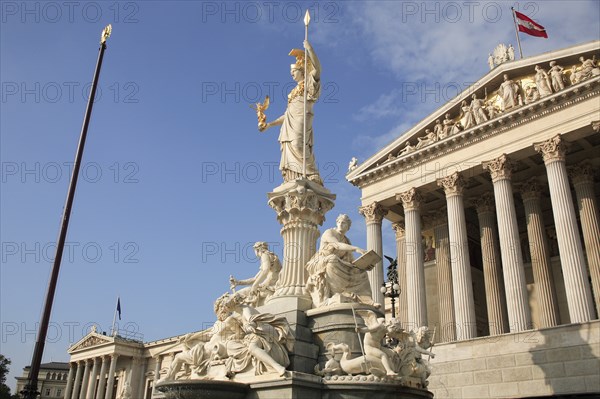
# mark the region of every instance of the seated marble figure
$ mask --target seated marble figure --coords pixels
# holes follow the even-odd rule
[[[326,230],[321,237],[319,249],[316,253],[308,262],[306,266],[309,276],[307,284],[307,290],[311,295],[315,307],[325,306],[336,303],[351,302],[356,302],[377,307],[382,306],[373,301],[367,270],[373,267],[359,267],[354,261],[353,252],[364,254],[368,252],[351,244],[345,234],[350,229],[351,221],[347,215],[341,214],[336,221],[336,227]]]

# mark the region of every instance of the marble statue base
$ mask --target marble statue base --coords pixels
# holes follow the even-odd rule
[[[170,399],[246,399],[250,388],[247,384],[225,381],[203,380],[180,380],[178,381],[171,381],[157,384],[156,389],[164,394],[165,398]]]

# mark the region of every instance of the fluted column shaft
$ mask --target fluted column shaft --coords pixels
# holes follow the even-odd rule
[[[283,268],[274,294],[268,299],[268,303],[275,301],[286,301],[283,297],[294,297],[297,302],[293,309],[309,310],[312,306],[312,300],[305,287],[307,280],[306,264],[316,251],[316,245],[319,234],[318,227],[324,222],[326,212],[333,208],[335,196],[322,186],[305,180],[297,180],[284,184],[268,194],[269,204],[277,213],[277,219],[282,225],[281,233],[284,246],[282,264]]]
[[[452,267],[450,259],[450,244],[447,220],[447,213],[441,211],[435,215],[434,226],[435,251],[438,287],[439,310],[440,326],[439,342],[446,342],[456,340],[456,326],[454,306],[452,275]]]
[[[561,264],[563,271],[570,319],[572,323],[586,322],[594,318],[594,312],[587,272],[583,255],[583,251],[576,220],[567,174],[565,159],[567,150],[567,146],[561,136],[557,136],[545,142],[535,144],[534,148],[542,154],[546,167],[551,200],[558,242]]]
[[[96,399],[104,399],[105,395],[106,383],[106,374],[108,366],[108,360],[107,356],[102,356],[101,359],[102,363],[100,372],[99,377],[98,387]]]
[[[66,399],[70,399],[74,381],[74,377],[75,371],[77,367],[77,363],[75,363],[71,362],[69,371],[67,379],[67,383],[64,394],[63,398]]]
[[[540,328],[555,326],[559,324],[559,316],[553,276],[551,268],[550,254],[546,236],[540,199],[541,197],[540,189],[536,179],[534,177],[521,186],[521,193],[525,210],[533,276],[536,289],[536,295],[539,308],[540,318]]]
[[[590,164],[582,164],[570,169],[573,183],[576,193],[580,218],[589,270],[591,278],[596,308],[596,314],[600,314],[600,223],[594,188],[593,170]]]
[[[398,222],[391,225],[395,232],[396,242],[397,261],[398,283],[400,287],[400,292],[398,300],[398,313],[397,317],[404,326],[408,321],[407,287],[406,272],[406,253],[405,230],[405,226],[404,222]]]
[[[438,180],[438,185],[444,188],[447,202],[448,226],[450,249],[450,257],[452,269],[452,283],[454,303],[454,315],[456,323],[456,338],[459,340],[475,338],[477,334],[472,282],[466,225],[464,209],[463,193],[465,184],[461,175],[457,172],[445,178]]]
[[[99,357],[98,359],[97,357],[93,359],[93,368],[91,372],[86,395],[87,399],[94,399],[94,394],[96,386],[96,380],[98,375],[99,367]]]
[[[113,390],[115,375],[116,368],[119,355],[115,354],[111,355],[111,360],[108,375],[106,391],[105,399],[113,399],[112,394],[113,396]]]
[[[145,377],[146,372],[147,360],[142,357],[138,358],[134,358],[134,366],[137,370],[137,380],[134,387],[132,387],[132,394],[136,397],[143,398],[145,393],[146,383],[146,375]]]
[[[497,213],[500,245],[505,285],[510,332],[522,331],[531,328],[531,316],[527,296],[526,282],[517,221],[511,181],[512,164],[505,154],[498,158],[483,164],[484,168],[490,171],[492,177]]]
[[[89,360],[85,360],[85,366],[83,375],[82,382],[81,390],[79,395],[79,399],[86,399],[87,395],[87,388],[89,384],[89,380],[91,359],[87,359]]]
[[[425,281],[421,229],[420,203],[422,199],[419,193],[414,188],[398,195],[403,203],[405,216],[406,230],[406,269],[407,291],[408,317],[408,327],[413,328],[427,325],[427,313],[425,289]]]
[[[359,213],[365,217],[367,232],[367,250],[373,250],[383,259],[382,224],[383,217],[387,214],[387,210],[382,207],[379,203],[375,202],[374,203],[360,208]],[[385,302],[383,294],[380,290],[384,282],[383,261],[379,261],[372,270],[368,271],[368,277],[371,285],[372,299],[383,306]]]
[[[484,278],[489,329],[490,335],[498,335],[508,332],[508,318],[505,303],[505,289],[502,274],[500,255],[498,244],[499,240],[496,225],[495,209],[493,195],[486,193],[477,200],[475,202],[480,228],[480,240],[482,255]]]
[[[82,375],[85,363],[81,361],[80,360],[77,364],[77,369],[75,378],[74,383],[73,390],[71,395],[71,399],[77,399],[79,396],[79,392],[81,385],[82,379]]]

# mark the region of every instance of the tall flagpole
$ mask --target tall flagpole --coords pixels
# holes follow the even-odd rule
[[[120,303],[120,298],[118,295],[118,297],[115,309],[112,326],[111,331],[111,336],[114,336],[115,334],[115,328],[117,313]]]
[[[305,65],[304,76],[304,104],[303,143],[303,165],[302,174],[304,179],[306,179],[306,144],[307,122],[307,95],[308,61],[308,53],[305,47],[304,61]],[[305,30],[305,41],[308,41],[308,28],[310,20],[310,15],[308,9],[307,10],[304,18]]]
[[[512,14],[515,27],[517,40],[520,56],[521,60],[523,58],[523,54],[521,45],[520,38],[518,32],[519,32],[517,23],[516,18],[514,7],[511,7]]]
[[[30,369],[27,381],[24,389],[20,392],[25,399],[36,399],[39,394],[37,389],[38,383],[38,376],[42,359],[57,282],[64,248],[72,206],[79,172],[90,119],[92,111],[97,84],[101,68],[104,52],[106,48],[106,41],[111,33],[112,28],[109,24],[102,32],[98,57],[86,110],[80,136],[66,201],[63,211],[61,227],[57,244],[55,257],[47,292],[36,343],[32,357]]]

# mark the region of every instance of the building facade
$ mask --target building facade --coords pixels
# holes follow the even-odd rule
[[[459,95],[360,165],[352,167],[346,178],[362,190],[362,212],[366,217],[368,248],[381,248],[383,218],[389,220],[395,230],[400,288],[398,316],[408,329],[425,324],[436,331],[436,348],[430,387],[437,397],[520,397],[570,393],[600,393],[600,239],[597,173],[600,161],[600,70],[595,61],[599,54],[600,42],[594,42],[501,64]],[[383,283],[382,270],[370,274],[373,292]]]
[[[396,313],[407,329],[427,324],[436,334],[429,389],[439,398],[535,397],[559,394],[600,394],[600,236],[596,172],[600,164],[600,71],[594,64],[600,50],[598,41],[499,65],[468,89],[360,165],[353,165],[346,178],[363,191],[361,213],[367,222],[367,246],[382,255],[382,220],[389,219],[395,232],[400,290]],[[185,349],[178,336],[148,343],[92,331],[69,349],[70,360],[63,398],[68,399],[149,399],[163,396],[152,387],[165,374],[176,354]],[[383,264],[369,274],[374,300],[383,304]]]
[[[69,367],[69,363],[59,362],[41,363],[38,381],[38,392],[40,392],[40,399],[50,399],[63,398],[67,381]],[[28,366],[23,369],[23,376],[17,377],[16,394],[22,391],[27,383],[28,376],[30,370],[30,366]]]

